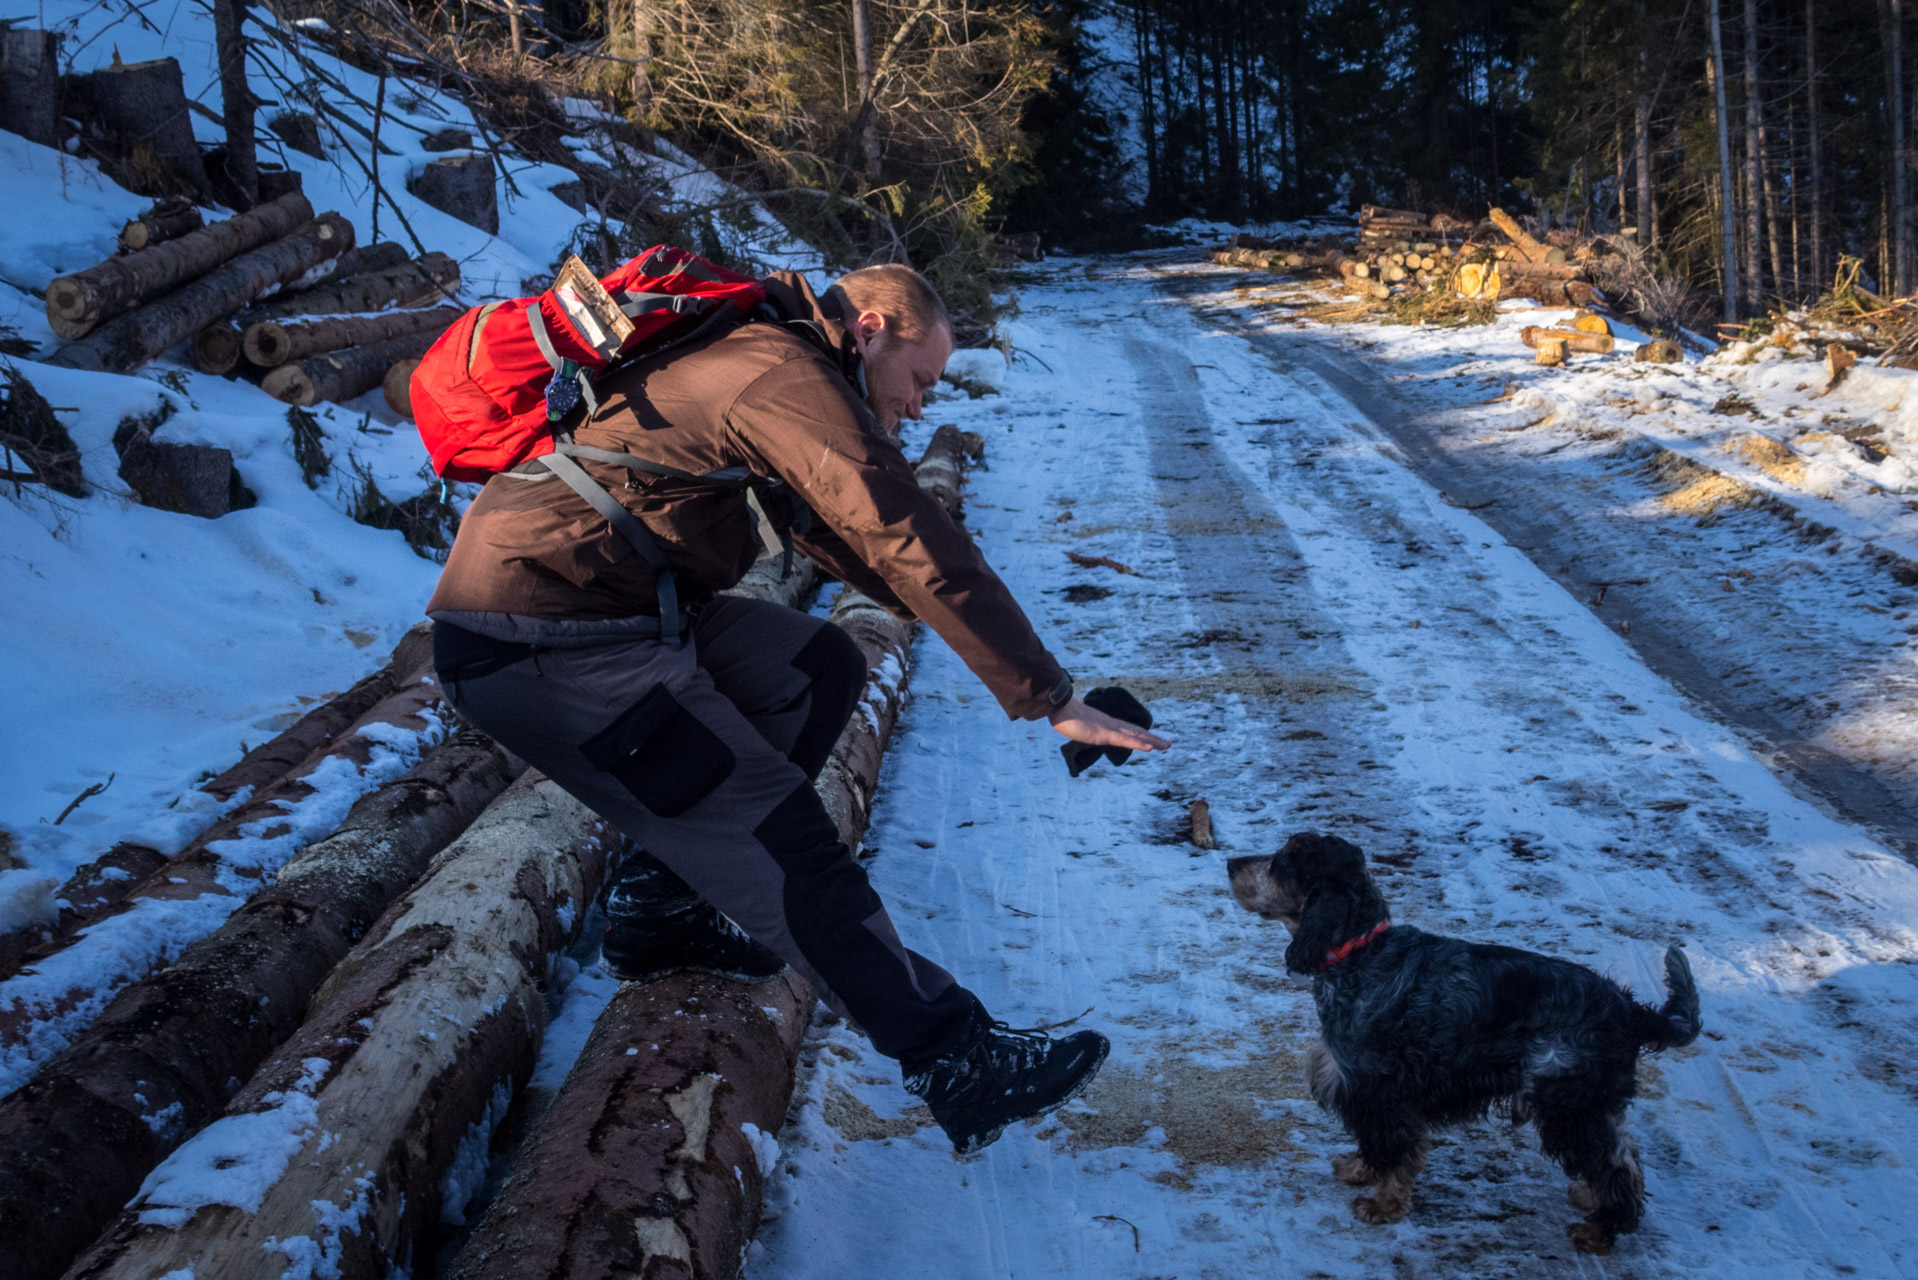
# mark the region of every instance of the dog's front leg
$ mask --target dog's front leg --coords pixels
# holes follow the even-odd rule
[[[1359,1142],[1352,1173],[1358,1174],[1360,1165],[1372,1176],[1373,1194],[1354,1198],[1351,1210],[1361,1221],[1375,1225],[1398,1221],[1409,1211],[1414,1186],[1424,1167],[1429,1144],[1423,1118],[1414,1107],[1396,1100],[1389,1101],[1357,1083],[1351,1090],[1353,1104],[1344,1118]],[[1335,1173],[1345,1181],[1343,1173],[1335,1163]]]

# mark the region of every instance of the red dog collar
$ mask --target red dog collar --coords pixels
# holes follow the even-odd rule
[[[1331,968],[1390,928],[1390,919],[1381,921],[1370,930],[1362,935],[1350,939],[1327,951],[1326,968]]]

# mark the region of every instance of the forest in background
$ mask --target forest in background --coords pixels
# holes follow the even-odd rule
[[[759,193],[801,233],[843,263],[905,259],[926,270],[953,299],[968,331],[990,325],[994,272],[1037,247],[1093,249],[1145,243],[1150,227],[1190,216],[1250,223],[1353,210],[1367,202],[1475,219],[1495,204],[1555,226],[1634,239],[1664,276],[1688,283],[1711,310],[1741,320],[1830,291],[1836,275],[1887,296],[1918,293],[1911,134],[1918,84],[1909,67],[1903,0],[1202,0],[279,0],[265,7],[288,18],[330,17],[336,40],[371,64],[433,67],[472,93],[505,139],[538,156],[556,97],[593,95],[645,132],[669,137]],[[630,174],[593,193],[587,258],[630,252],[633,239],[680,238],[711,251],[713,238],[657,217]]]

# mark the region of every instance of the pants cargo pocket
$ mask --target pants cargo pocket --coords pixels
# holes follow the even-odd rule
[[[722,739],[683,706],[661,685],[650,691],[606,729],[582,745],[582,754],[597,768],[615,777],[651,812],[661,818],[678,817],[717,789],[733,771],[737,759]]]

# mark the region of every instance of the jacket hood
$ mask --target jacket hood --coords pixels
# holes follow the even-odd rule
[[[849,326],[842,318],[836,298],[820,298],[801,274],[794,271],[777,271],[765,279],[769,303],[785,324],[803,334],[833,360],[847,379],[863,391],[860,356]]]

